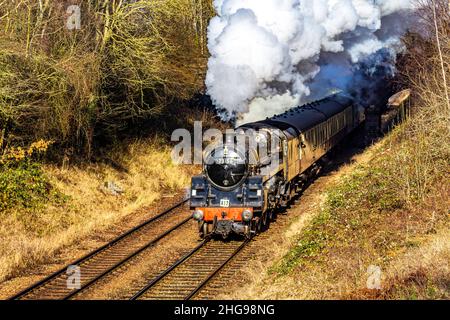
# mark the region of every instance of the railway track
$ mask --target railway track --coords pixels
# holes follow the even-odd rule
[[[194,298],[212,279],[216,277],[223,268],[248,244],[249,240],[241,241],[233,241],[225,242],[206,239],[191,251],[151,281],[131,298],[131,300],[188,300]]]
[[[127,292],[118,299],[142,300],[151,299],[159,300],[168,299],[186,300],[193,299],[212,299],[225,288],[236,275],[236,271],[242,267],[254,253],[254,241],[214,241],[208,238],[203,241],[174,263],[169,268],[164,267],[155,272],[151,271],[145,278],[130,284]],[[138,226],[84,257],[74,262],[69,266],[79,266],[81,271],[81,282],[79,288],[69,289],[67,285],[68,276],[67,274],[68,266],[58,271],[9,299],[24,300],[83,299],[84,293],[95,292],[101,286],[101,282],[106,283],[123,268],[129,269],[131,263],[161,240],[191,220],[191,216],[177,216],[174,220],[174,211],[184,205],[189,199],[182,201]],[[267,231],[257,236],[261,241],[269,235]],[[268,231],[274,231],[283,224],[276,223]],[[165,221],[171,224],[164,227],[158,221]]]
[[[189,222],[192,216],[181,216],[172,223],[162,232],[158,222],[162,221],[168,217],[172,217],[176,210],[184,205],[190,199],[186,199],[158,214],[136,227],[103,246],[63,268],[21,292],[10,298],[12,300],[60,300],[69,299],[86,290],[114,271],[130,262],[146,250],[154,246],[162,239]],[[71,270],[76,270],[77,268],[80,273],[80,279],[79,284],[71,282]]]

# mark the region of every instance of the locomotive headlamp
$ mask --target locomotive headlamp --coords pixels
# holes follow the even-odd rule
[[[198,221],[202,221],[204,216],[204,214],[202,210],[195,210],[193,214],[193,219]]]
[[[247,222],[251,220],[253,217],[253,213],[249,210],[244,210],[242,213],[242,219]]]

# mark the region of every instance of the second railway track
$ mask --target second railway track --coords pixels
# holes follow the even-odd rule
[[[130,300],[161,300],[165,299],[176,300],[188,300],[194,298],[232,259],[236,257],[249,241],[232,241],[224,242],[220,241],[204,240],[195,248],[158,276],[152,280],[142,289],[133,296]]]
[[[176,210],[184,206],[188,199],[180,202],[161,213],[154,216],[145,222],[122,235],[98,249],[71,264],[79,269],[81,275],[79,286],[71,286],[69,277],[68,266],[61,269],[37,283],[12,297],[13,300],[46,300],[69,299],[89,288],[115,270],[129,262],[147,249],[153,246],[162,239],[189,222],[191,218],[190,214],[178,215],[174,222],[170,221],[169,226],[163,229],[159,226],[159,222],[174,214]]]

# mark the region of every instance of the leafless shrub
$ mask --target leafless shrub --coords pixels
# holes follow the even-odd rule
[[[434,185],[437,179],[441,179],[448,170],[448,162],[450,158],[450,147],[447,142],[450,138],[449,124],[450,120],[450,103],[448,95],[448,82],[450,78],[450,44],[448,40],[450,36],[450,17],[448,0],[419,0],[420,8],[417,12],[417,23],[414,30],[406,36],[404,40],[408,50],[400,65],[401,78],[405,86],[412,87],[414,97],[414,114],[411,120],[399,134],[397,138],[401,138],[403,143],[396,146],[400,149],[395,153],[399,175],[396,177],[400,186],[404,186],[403,191],[405,200],[418,199],[423,200],[428,192]]]
[[[105,0],[84,1],[28,0],[0,1],[0,130],[4,143],[20,143],[38,138],[51,138],[63,145],[75,147],[87,154],[91,153],[92,143],[97,135],[112,135],[140,119],[147,118],[159,113],[171,98],[185,99],[203,88],[203,77],[206,67],[206,21],[212,14],[212,3],[206,0],[143,0],[139,1]],[[82,26],[81,30],[67,30],[66,23],[69,15],[66,11],[69,5],[80,5]]]

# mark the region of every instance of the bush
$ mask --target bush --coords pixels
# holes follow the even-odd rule
[[[0,212],[14,207],[17,208],[33,208],[45,202],[49,196],[50,185],[39,166],[36,164],[25,163],[13,168],[7,168],[0,171]]]

